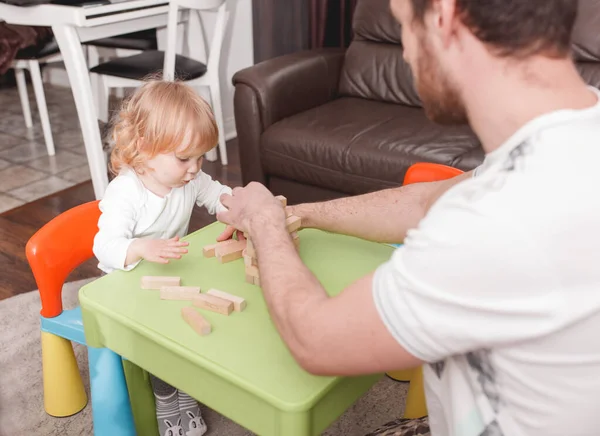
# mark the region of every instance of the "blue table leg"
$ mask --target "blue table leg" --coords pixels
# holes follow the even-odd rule
[[[122,364],[121,357],[106,348],[98,348],[88,347],[88,352],[94,432],[94,436],[136,436],[135,427]]]

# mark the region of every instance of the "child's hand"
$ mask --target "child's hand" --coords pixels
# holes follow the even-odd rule
[[[137,239],[130,245],[128,253],[126,265],[132,263],[140,259],[144,259],[151,262],[161,263],[165,264],[169,262],[169,259],[180,259],[182,254],[186,254],[188,250],[184,248],[190,244],[188,242],[180,241],[178,236],[170,239]],[[130,259],[130,252],[132,255],[132,259]]]

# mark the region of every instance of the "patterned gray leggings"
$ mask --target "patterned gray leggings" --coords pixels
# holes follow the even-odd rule
[[[386,424],[365,436],[431,436],[427,417],[415,419],[399,419]]]

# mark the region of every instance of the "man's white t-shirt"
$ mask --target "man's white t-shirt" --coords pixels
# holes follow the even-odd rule
[[[407,351],[426,362],[424,372],[429,419],[433,436],[593,436],[600,434],[600,103],[587,110],[563,110],[544,115],[528,123],[496,150],[488,154],[475,177],[455,185],[438,200],[418,226],[408,232],[404,245],[397,249],[390,261],[378,268],[373,283],[375,304],[389,331]]]
[[[226,209],[220,202],[220,196],[224,193],[231,194],[232,189],[211,178],[208,174],[200,171],[195,179],[182,187],[174,188],[165,196],[161,197],[153,193],[145,187],[133,169],[125,168],[108,186],[99,206],[102,213],[98,224],[99,230],[94,239],[93,252],[99,261],[98,268],[109,274],[115,269],[132,270],[139,262],[129,265],[124,265],[129,245],[137,238],[167,239],[177,236],[182,237],[186,235],[194,205],[205,207],[211,215]]]

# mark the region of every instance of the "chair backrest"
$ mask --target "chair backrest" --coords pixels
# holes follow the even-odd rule
[[[26,246],[26,255],[38,287],[42,306],[41,315],[48,318],[59,316],[62,312],[62,287],[68,275],[79,265],[93,256],[93,241],[98,229],[98,221],[101,214],[98,205],[99,201],[93,201],[75,207],[59,215],[46,224],[31,237]]]
[[[201,23],[200,11],[216,11],[217,15],[213,35],[210,44],[208,44],[207,35],[204,31],[204,42],[208,51],[206,65],[209,74],[218,74],[222,45],[225,34],[226,26],[228,17],[227,0],[171,0],[169,3],[169,10],[167,30],[167,44],[164,57],[163,76],[164,80],[173,80],[175,75],[175,63],[177,47],[177,32],[179,17],[179,8],[185,8],[194,10],[198,15],[198,19]]]
[[[406,172],[403,185],[415,183],[439,181],[451,178],[463,174],[462,170],[452,167],[440,164],[423,162],[411,165]]]

